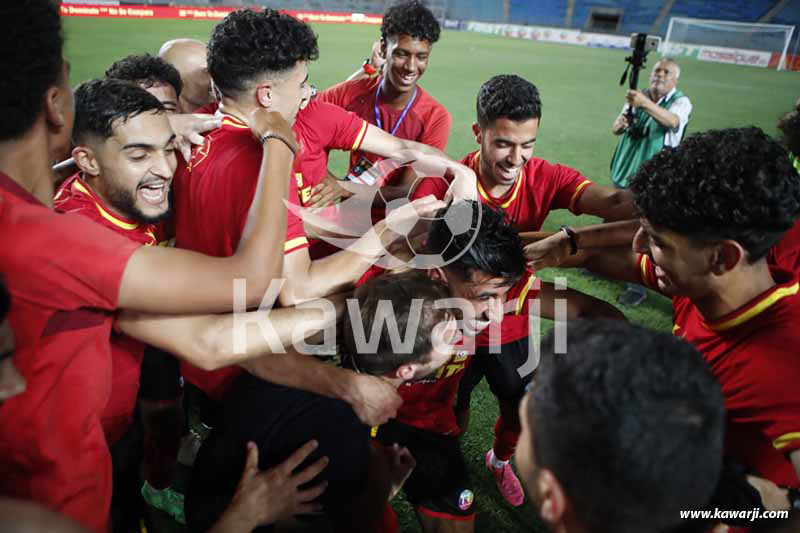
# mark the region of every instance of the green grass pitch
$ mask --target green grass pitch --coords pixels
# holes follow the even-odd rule
[[[577,168],[597,183],[610,184],[608,166],[617,139],[609,133],[611,124],[623,104],[624,89],[618,85],[626,53],[622,51],[540,43],[525,40],[446,30],[435,47],[421,85],[451,111],[454,123],[447,151],[457,159],[477,147],[470,127],[475,119],[475,99],[479,85],[495,74],[514,73],[534,82],[542,92],[543,118],[534,155]],[[684,60],[679,87],[692,98],[694,109],[688,132],[755,124],[774,135],[777,118],[791,107],[800,94],[800,73]],[[72,64],[72,83],[101,76],[112,61],[132,53],[157,52],[162,42],[174,37],[191,37],[207,40],[214,23],[193,21],[148,21],[65,18],[67,44],[66,55]],[[490,446],[497,409],[489,390],[483,383],[473,396],[472,418],[468,434],[463,439],[463,449],[472,473],[479,515],[475,527],[479,531],[529,532],[542,530],[527,504],[515,510],[503,502],[483,466],[483,455]],[[319,33],[320,59],[310,67],[311,81],[321,90],[345,78],[358,67],[379,34],[378,27],[318,25],[314,29]],[[670,303],[653,293],[641,307],[624,310],[630,320],[659,330],[670,330]],[[584,277],[578,271],[552,271],[542,273],[546,279],[565,274],[571,286],[612,302],[623,289],[620,284]],[[591,216],[577,220],[567,211],[556,211],[548,218],[544,229],[558,228],[562,224],[582,225],[592,222]],[[419,531],[409,506],[400,504],[400,519],[402,531]],[[342,174],[347,161],[343,154],[332,158],[332,167]],[[647,75],[641,77],[646,86]]]

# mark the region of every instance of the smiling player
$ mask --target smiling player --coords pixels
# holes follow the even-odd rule
[[[800,373],[796,347],[799,341],[796,325],[800,312],[800,289],[797,274],[768,262],[769,251],[786,234],[800,214],[800,182],[785,149],[756,127],[705,132],[689,137],[675,150],[663,151],[642,166],[631,182],[631,189],[642,212],[641,227],[633,241],[634,251],[604,252],[589,258],[586,264],[594,270],[621,279],[641,283],[672,298],[674,333],[692,343],[702,354],[722,387],[727,411],[726,453],[750,471],[781,486],[800,487],[800,396],[795,392]]]
[[[634,217],[634,210],[630,192],[596,184],[574,169],[535,157],[534,152],[542,116],[542,103],[538,89],[534,84],[516,75],[497,75],[482,85],[477,96],[477,120],[472,129],[480,149],[466,156],[461,162],[473,169],[477,176],[477,192],[482,203],[505,212],[517,231],[539,231],[551,210],[566,209],[577,215],[584,213],[612,220]],[[522,488],[509,463],[518,439],[520,428],[517,408],[531,374],[520,377],[517,371],[528,359],[527,341],[528,333],[527,318],[508,316],[501,322],[500,357],[493,356],[477,358],[478,364],[470,365],[460,387],[457,408],[463,429],[469,419],[470,395],[485,374],[498,398],[501,415],[496,422],[494,447],[487,452],[486,463],[496,480],[501,494],[511,505],[521,505],[524,498]],[[411,196],[417,198],[431,194],[441,199],[447,191],[447,181],[438,179],[423,179]],[[478,338],[478,345],[488,350],[491,341],[486,333]],[[606,309],[611,316],[619,318],[613,309]]]
[[[452,119],[448,111],[417,84],[427,69],[433,47],[440,35],[439,23],[429,9],[417,0],[406,0],[393,5],[386,11],[381,28],[380,53],[386,60],[382,75],[343,82],[323,91],[319,96],[319,100],[331,103],[351,111],[369,123],[399,138],[411,140],[443,150],[447,147]],[[372,183],[366,171],[382,157],[355,149],[351,153],[348,179],[358,182]],[[395,173],[384,183],[382,193],[388,201],[406,194],[411,183],[412,174]],[[330,186],[330,178],[314,192],[314,196],[325,196],[326,186]]]

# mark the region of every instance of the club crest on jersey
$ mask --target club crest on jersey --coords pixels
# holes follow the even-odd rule
[[[471,508],[474,500],[474,495],[472,491],[468,489],[464,489],[459,496],[458,504],[459,510],[465,511]]]

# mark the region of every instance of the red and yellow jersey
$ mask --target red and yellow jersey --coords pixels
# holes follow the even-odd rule
[[[540,282],[531,269],[527,268],[519,281],[511,287],[506,295],[505,313],[499,326],[499,332],[495,332],[499,324],[492,324],[479,334],[476,340],[477,347],[496,346],[516,341],[528,337],[529,333],[529,307],[530,301],[536,299],[540,290]]]
[[[726,451],[739,462],[779,485],[800,487],[800,482],[788,455],[800,447],[800,396],[797,392],[800,381],[800,359],[796,348],[800,343],[800,331],[797,327],[800,317],[800,285],[797,274],[775,267],[770,268],[776,285],[730,314],[715,321],[706,321],[691,301],[685,297],[673,297],[673,333],[693,344],[702,354],[722,388],[727,410]],[[654,264],[645,254],[638,258],[641,269],[642,280],[648,287],[657,289]]]
[[[800,221],[798,221],[785,233],[780,241],[769,250],[767,260],[770,265],[779,267],[794,272],[800,273]]]
[[[397,137],[422,143],[444,151],[448,142],[452,120],[448,110],[417,85],[417,95],[396,130],[394,129],[403,113],[403,109],[396,109],[382,102],[378,104],[378,116],[385,131],[392,132]],[[369,123],[376,126],[375,107],[377,91],[383,77],[376,77],[342,82],[324,91],[318,96],[319,100],[333,104],[354,113]],[[383,159],[376,155],[354,150],[350,158],[350,170],[363,157],[374,163]]]
[[[367,122],[356,115],[338,106],[313,99],[306,108],[300,111],[292,128],[301,144],[301,149],[294,162],[293,175],[298,192],[300,205],[306,206],[310,200],[312,188],[322,182],[326,176],[329,150],[334,149],[347,151],[358,150],[366,134]],[[340,251],[337,247],[320,240],[311,239],[309,253],[313,260],[324,257]],[[335,207],[327,208],[332,215],[339,216]]]
[[[359,116],[333,104],[323,102],[314,98],[304,109],[299,112],[292,128],[296,135],[301,147],[294,164],[293,173],[297,181],[301,205],[306,205],[310,197],[312,187],[322,182],[326,175],[328,163],[328,152],[332,149],[348,151],[357,151],[360,147],[365,135],[368,123]]]
[[[194,148],[189,162],[179,167],[173,180],[176,241],[176,246],[218,257],[226,257],[234,254],[239,244],[256,188],[263,152],[262,146],[254,139],[248,126],[226,114],[221,127],[207,134],[203,145]],[[220,398],[228,386],[241,371],[237,366],[210,372],[182,361],[181,370],[183,377],[213,397]],[[288,210],[287,231],[283,254],[288,254],[309,247],[302,220]],[[297,203],[298,194],[295,180],[290,179],[288,200]]]
[[[54,209],[63,213],[77,213],[90,219],[134,241],[144,245],[154,245],[162,242],[164,232],[161,225],[143,224],[115,214],[103,202],[94,192],[84,180],[81,173],[77,173],[63,182],[54,196]]]
[[[518,231],[539,231],[549,212],[555,209],[568,209],[576,215],[582,214],[578,208],[580,197],[594,183],[572,168],[557,164],[553,164],[542,159],[531,158],[521,171],[518,178],[510,189],[501,197],[493,197],[488,191],[488,187],[480,172],[480,150],[463,157],[461,163],[473,169],[477,177],[477,186],[479,198],[483,203],[502,210],[506,213]],[[412,196],[416,199],[431,194],[443,200],[448,184],[443,178],[427,178],[420,181]]]
[[[109,340],[123,272],[130,257],[140,245],[78,215],[57,213],[44,206],[7,176],[0,174],[0,273],[12,296],[12,305],[8,317],[16,342],[13,362],[27,382],[26,391],[0,404],[0,494],[38,502],[76,520],[93,531],[107,531],[112,488],[112,471],[107,442],[99,419],[111,395],[112,360]]]
[[[186,248],[219,257],[232,256],[238,245],[255,192],[264,148],[252,137],[249,127],[227,114],[221,126],[206,135],[204,144],[193,149],[191,160],[186,164],[179,166],[173,181],[176,234],[176,246]],[[289,210],[284,253],[287,254],[308,246],[302,220]],[[288,201],[296,201],[298,197],[296,182],[290,179]]]
[[[101,421],[109,443],[113,444],[125,433],[132,423],[139,388],[141,365],[144,354],[145,344],[121,334],[112,331],[111,338],[112,369],[111,396],[101,417]],[[160,227],[152,224],[143,224],[114,214],[101,200],[78,173],[62,182],[54,198],[54,208],[61,213],[75,213],[88,218],[135,242],[147,246],[155,245],[160,242],[163,232]]]

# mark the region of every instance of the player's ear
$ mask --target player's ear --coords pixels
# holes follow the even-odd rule
[[[274,101],[273,88],[271,84],[265,83],[266,84],[259,85],[256,90],[256,97],[258,105],[265,108],[270,109],[274,105]]]
[[[722,275],[732,270],[746,257],[746,252],[738,242],[731,240],[725,240],[716,245],[711,257],[711,271],[716,275]]]
[[[67,108],[73,104],[66,91],[71,89],[58,86],[51,86],[47,91],[45,95],[45,104],[44,109],[47,122],[53,129],[60,129],[66,127],[68,123],[68,115],[71,110]]]
[[[79,169],[86,175],[92,177],[98,176],[100,173],[100,167],[93,149],[85,145],[78,145],[72,151],[72,156]]]
[[[475,136],[476,142],[479,144],[483,143],[482,142],[482,132],[480,127],[477,123],[473,123],[472,126],[472,130]]]
[[[443,270],[439,267],[434,267],[428,270],[428,274],[431,279],[437,281],[447,284],[447,279],[446,275]]]
[[[566,509],[567,501],[566,495],[560,483],[553,473],[547,469],[539,469],[536,481],[539,493],[540,514],[541,518],[555,529],[555,526],[562,522]]]

